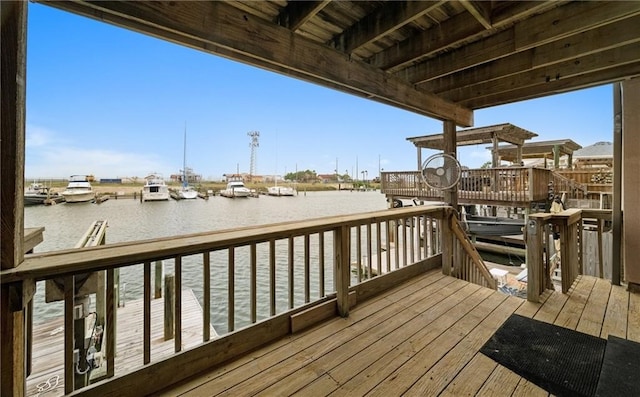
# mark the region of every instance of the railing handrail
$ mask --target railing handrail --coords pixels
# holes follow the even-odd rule
[[[0,272],[0,283],[5,284],[30,279],[39,280],[73,274],[96,271],[182,256],[264,242],[274,239],[278,239],[332,230],[342,226],[358,226],[366,223],[385,222],[402,216],[407,217],[425,215],[440,216],[445,206],[419,206],[369,212],[352,215],[344,215],[325,217],[302,221],[293,221],[264,225],[154,239],[112,244],[96,247],[58,251],[26,255],[23,263],[17,267]]]

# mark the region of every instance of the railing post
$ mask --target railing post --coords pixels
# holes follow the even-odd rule
[[[162,297],[162,285],[163,265],[163,261],[159,260],[155,262],[155,266],[154,289],[154,299],[158,299]]]
[[[545,220],[551,215],[547,214],[531,214],[526,225],[526,244],[527,282],[527,300],[533,302],[538,302],[540,296],[545,289],[547,277],[550,277],[549,272],[546,268],[544,258],[544,247],[543,240],[546,234],[544,231]]]
[[[164,340],[171,340],[174,336],[174,318],[175,294],[174,287],[175,283],[173,274],[165,276],[165,281],[164,285],[165,289],[164,308]]]
[[[334,262],[337,303],[337,309],[340,316],[344,317],[348,317],[349,311],[349,298],[348,300],[350,277],[349,248],[348,240],[350,235],[348,226],[340,226],[334,230]]]
[[[452,261],[453,257],[453,233],[451,227],[451,217],[454,216],[452,209],[446,209],[443,211],[443,215],[441,223],[441,232],[442,270],[444,275],[449,275],[450,277],[453,265]]]

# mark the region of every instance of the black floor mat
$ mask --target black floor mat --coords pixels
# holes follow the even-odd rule
[[[640,343],[618,338],[613,336],[609,336],[606,347],[602,369],[599,382],[597,388],[596,396],[608,397],[609,396],[640,396]]]
[[[607,340],[514,314],[510,316],[481,349],[482,353],[542,388],[557,396],[595,396]]]

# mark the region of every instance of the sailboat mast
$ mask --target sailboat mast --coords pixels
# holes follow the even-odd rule
[[[183,187],[185,187],[189,184],[187,182],[186,163],[186,123],[185,121],[184,134],[183,153]]]

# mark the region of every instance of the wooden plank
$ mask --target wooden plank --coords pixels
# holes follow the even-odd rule
[[[364,368],[367,364],[393,352],[408,336],[414,334],[444,314],[446,310],[454,307],[456,301],[461,302],[471,294],[479,289],[476,285],[459,291],[461,296],[456,296],[456,286],[450,284],[428,298],[408,303],[405,309],[382,321],[371,324],[359,335],[348,335],[347,340],[340,341],[340,346],[329,350],[323,354],[314,353],[308,363],[297,370],[290,372],[283,380],[275,383],[272,376],[262,382],[272,385],[260,391],[266,395],[287,395],[309,384],[309,388],[300,390],[300,393],[308,395],[318,395],[321,391],[315,388],[319,385],[311,384],[317,377],[317,370],[321,369],[342,385]],[[247,390],[247,384],[241,383],[243,390]],[[256,383],[261,382],[260,377],[256,377]],[[325,350],[323,345],[316,348]],[[321,392],[327,394],[330,390],[325,390]],[[346,333],[351,334],[347,328]]]
[[[629,293],[629,302],[627,330],[627,339],[640,343],[640,294],[636,293]]]
[[[541,307],[533,318],[537,320],[553,324],[558,316],[560,312],[566,303],[568,299],[568,295],[564,294],[554,293],[547,299],[542,307]]]
[[[228,322],[227,331],[231,332],[235,330],[235,248],[233,247],[228,250],[228,272],[227,293],[228,311],[227,316]]]
[[[629,297],[630,293],[626,291],[626,287],[613,285],[611,288],[610,296],[607,304],[600,337],[606,339],[610,335],[622,338],[627,338],[627,323],[629,307]]]
[[[174,313],[174,350],[176,353],[182,351],[182,293],[181,295],[182,287],[182,256],[178,256],[175,258],[174,269],[175,289],[174,298],[175,302]]]
[[[211,314],[211,278],[210,253],[206,251],[203,255],[203,342],[209,341],[211,337],[211,322],[210,318]]]
[[[577,327],[576,330],[580,332],[595,336],[600,336],[607,303],[610,295],[611,285],[609,281],[602,279],[597,279],[594,287],[583,312]]]
[[[497,363],[481,353],[476,353],[466,366],[462,369],[442,392],[438,396],[446,396],[455,397],[464,395],[469,396],[476,395],[480,389],[485,383],[497,367]]]
[[[329,319],[337,315],[337,299],[332,299],[322,303],[317,304],[313,307],[295,314],[291,316],[291,332],[295,333],[299,331],[321,322],[321,321]],[[353,291],[349,293],[349,304],[350,308],[355,306],[357,297],[356,293]]]
[[[145,262],[144,267],[144,274],[143,289],[144,293],[143,300],[143,315],[144,319],[143,336],[143,363],[146,364],[150,363],[151,359],[151,262]]]
[[[500,395],[512,395],[513,392],[517,387],[521,377],[516,374],[505,367],[497,364],[496,368],[483,385],[476,395],[478,397],[490,397]]]
[[[548,392],[531,382],[521,377],[520,381],[511,396],[516,397],[546,397],[550,395]]]
[[[554,322],[554,324],[567,328],[576,329],[577,326],[588,299],[592,291],[596,281],[596,278],[592,277],[581,277],[578,281],[569,298]]]
[[[75,348],[74,341],[74,297],[75,289],[74,276],[68,276],[64,278],[64,342],[63,346],[64,366],[64,390],[65,394],[69,394],[74,391],[74,376],[75,372],[74,357],[74,352]]]

